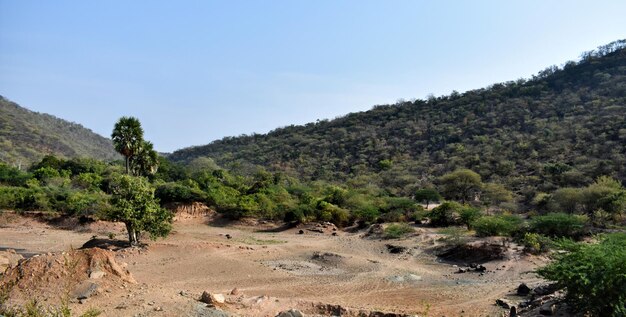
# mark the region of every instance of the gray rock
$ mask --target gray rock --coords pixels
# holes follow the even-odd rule
[[[281,312],[277,315],[275,316],[278,317],[304,317],[304,314],[298,310],[290,309],[291,310]]]
[[[88,281],[84,281],[77,286],[72,293],[72,297],[73,297],[79,300],[83,300],[88,298],[92,296],[97,292],[99,285],[95,283]]]
[[[541,306],[539,313],[542,315],[550,316],[554,315],[554,314],[556,310],[556,306],[554,303],[550,302],[548,302]]]

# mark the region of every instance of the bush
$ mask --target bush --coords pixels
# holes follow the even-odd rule
[[[598,244],[577,244],[570,253],[562,254],[557,254],[554,262],[538,270],[539,275],[551,281],[555,281],[560,288],[566,289],[566,300],[572,307],[581,312],[587,312],[595,316],[626,316],[626,233],[616,233],[603,237]]]
[[[480,218],[473,222],[472,226],[476,232],[477,236],[510,236],[519,231],[523,222],[519,217],[511,215],[502,215],[498,216],[487,216]]]
[[[182,184],[176,183],[167,183],[158,187],[155,192],[155,197],[159,199],[162,204],[172,202],[179,202],[184,203],[197,202],[204,201],[204,193],[198,189],[189,187]]]
[[[578,238],[584,234],[584,229],[587,219],[585,216],[573,215],[562,213],[550,213],[545,215],[532,218],[530,225],[530,231],[553,237],[569,237]]]
[[[545,236],[540,234],[527,232],[521,240],[521,244],[524,245],[524,251],[533,254],[538,254],[543,253],[548,251],[552,245],[552,240]]]
[[[383,232],[383,237],[386,239],[397,239],[403,237],[408,234],[414,232],[414,228],[409,225],[405,223],[401,223],[399,224],[392,224],[386,227]]]
[[[463,209],[462,205],[456,202],[451,201],[447,201],[432,209],[428,214],[429,219],[431,224],[435,226],[447,226],[456,224],[459,216],[459,212]]]
[[[459,219],[460,223],[466,225],[467,229],[471,229],[471,224],[481,217],[482,217],[482,212],[477,208],[467,206],[463,208],[462,208],[459,213]]]

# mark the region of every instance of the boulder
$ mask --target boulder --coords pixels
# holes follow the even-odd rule
[[[516,293],[520,296],[526,296],[530,293],[531,289],[525,283],[521,283],[518,287]]]
[[[207,304],[215,306],[222,305],[225,303],[225,296],[222,294],[216,294],[208,292],[209,291],[204,291],[201,296],[200,301]]]
[[[298,310],[291,309],[287,311],[283,311],[276,315],[276,317],[304,317],[304,314]]]
[[[554,314],[556,310],[556,305],[552,302],[548,302],[541,306],[539,312],[541,315],[550,316],[554,315]]]
[[[79,300],[84,300],[92,296],[97,292],[99,285],[95,283],[88,281],[84,281],[84,282],[79,284],[74,290],[72,293],[73,297]]]
[[[104,272],[100,270],[95,270],[90,272],[89,277],[91,279],[99,279],[105,276],[105,272]]]

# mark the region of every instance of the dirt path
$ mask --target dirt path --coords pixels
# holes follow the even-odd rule
[[[311,313],[316,303],[339,305],[346,308],[435,316],[500,316],[503,310],[494,306],[495,299],[507,296],[523,281],[532,283],[538,281],[533,275],[524,273],[533,270],[538,259],[525,257],[513,251],[508,259],[485,263],[488,271],[482,276],[475,272],[456,274],[457,269],[450,264],[438,263],[437,258],[424,251],[433,246],[437,238],[436,230],[423,228],[420,235],[391,243],[409,247],[409,253],[390,254],[385,245],[391,241],[362,238],[362,233],[339,232],[337,236],[307,231],[302,235],[294,228],[279,233],[257,232],[253,226],[217,227],[208,225],[202,221],[175,222],[173,234],[166,239],[150,243],[146,251],[118,252],[118,261],[124,263],[137,281],[137,285],[124,285],[101,292],[83,304],[71,304],[74,311],[82,311],[89,307],[97,307],[103,311],[103,316],[190,316],[203,315],[197,310],[203,308],[197,300],[203,290],[226,294],[236,287],[243,295],[229,297],[233,302],[224,309],[243,316],[275,316],[278,311],[295,308]],[[59,230],[32,220],[18,220],[0,227],[0,247],[25,249],[26,253],[62,251],[80,246],[94,235],[103,237],[110,233],[123,238],[123,227],[101,224],[79,231]]]

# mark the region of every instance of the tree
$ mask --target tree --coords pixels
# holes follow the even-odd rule
[[[503,185],[495,183],[486,183],[483,188],[483,192],[481,196],[481,200],[488,205],[495,205],[497,206],[505,202],[509,202],[513,200],[513,196],[512,192],[505,188]]]
[[[441,198],[440,194],[434,189],[430,188],[424,188],[416,191],[415,194],[414,198],[416,201],[421,203],[424,202],[426,203],[426,209],[428,209],[430,202],[432,202],[439,201]]]
[[[111,209],[106,216],[107,220],[123,222],[126,226],[130,245],[136,245],[139,243],[141,232],[146,231],[150,234],[151,238],[164,237],[170,232],[171,226],[172,216],[170,212],[160,207],[154,196],[154,189],[145,178],[126,175],[122,175],[115,179],[112,185]]]
[[[157,171],[159,162],[157,152],[153,148],[153,143],[146,141],[142,141],[140,146],[138,148],[137,152],[131,160],[130,162],[130,166],[132,174],[136,176],[146,176],[154,174]]]
[[[599,243],[595,244],[580,243],[566,246],[570,253],[557,253],[555,261],[538,270],[539,275],[549,280],[556,282],[558,287],[566,290],[566,300],[572,307],[581,312],[588,312],[592,316],[626,316],[626,233],[615,233],[601,238]]]
[[[464,203],[473,200],[480,192],[482,187],[482,183],[480,175],[473,171],[468,169],[461,169],[444,175],[440,179],[442,190],[441,190],[445,197],[449,199],[460,200]]]
[[[138,119],[133,117],[121,117],[115,125],[111,136],[115,150],[125,157],[126,173],[130,175],[131,167],[131,160],[139,151],[143,143],[143,130]]]

